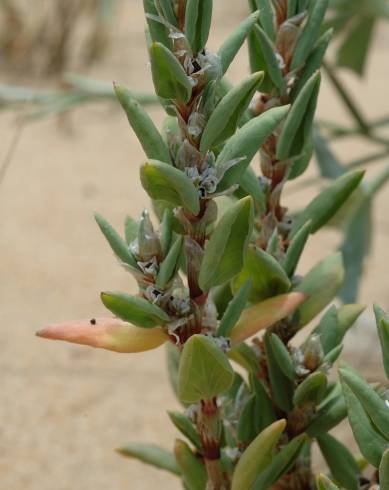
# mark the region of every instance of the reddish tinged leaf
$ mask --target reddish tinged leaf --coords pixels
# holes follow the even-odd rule
[[[262,330],[270,326],[294,312],[297,307],[308,297],[304,294],[295,292],[276,296],[260,303],[252,306],[244,310],[239,320],[231,332],[231,341],[233,345],[243,341]]]
[[[50,325],[37,332],[37,336],[53,340],[60,340],[123,353],[135,353],[150,350],[158,347],[168,340],[167,334],[160,328],[146,329],[133,326],[131,324],[115,318],[96,318],[98,319],[79,320],[71,321]]]

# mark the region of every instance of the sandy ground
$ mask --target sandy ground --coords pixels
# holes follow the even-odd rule
[[[177,406],[167,383],[162,350],[140,355],[126,356],[58,343],[51,343],[34,338],[34,330],[49,322],[104,314],[98,295],[102,289],[132,290],[135,283],[117,265],[93,219],[93,212],[100,211],[119,228],[127,212],[135,217],[149,202],[138,181],[138,167],[144,155],[118,106],[98,106],[76,111],[70,118],[70,131],[64,131],[53,119],[33,124],[24,129],[9,171],[0,189],[1,234],[0,239],[1,356],[0,433],[0,490],[150,490],[157,485],[160,490],[174,490],[179,488],[177,481],[166,473],[145,469],[141,464],[120,458],[112,449],[129,441],[147,441],[170,447],[176,434],[165,414],[165,408],[171,409]],[[92,73],[100,78],[119,80],[136,89],[152,89],[144,44],[140,2],[132,0],[121,17],[111,55],[104,65]],[[388,308],[389,275],[387,271],[389,218],[385,210],[389,202],[389,188],[378,198],[375,215],[378,228],[375,234],[374,248],[360,296],[366,304],[376,301]],[[389,107],[386,99],[389,68],[385,49],[389,40],[389,32],[381,29],[377,37],[368,80],[362,84],[349,77],[353,89],[363,107],[374,117],[388,112]],[[346,353],[351,361],[364,366],[373,377],[379,356],[370,314],[366,314],[351,339]],[[228,12],[222,13],[222,0],[216,2],[215,28],[211,46],[217,47],[225,35],[245,14],[244,9],[231,5]],[[338,244],[339,237],[330,230],[312,240],[302,271]],[[320,114],[335,120],[346,120],[340,106],[325,83],[320,104]],[[14,116],[2,115],[0,122],[2,157],[5,153],[15,131]],[[247,59],[243,55],[232,67],[230,77],[235,82],[247,71]],[[354,158],[367,145],[355,142],[338,146],[342,154]],[[290,196],[291,203],[305,203],[310,198],[310,190]],[[162,111],[152,108],[151,113],[159,123],[162,119]]]

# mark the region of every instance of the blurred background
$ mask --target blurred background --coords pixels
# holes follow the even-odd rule
[[[102,289],[133,290],[132,278],[118,266],[94,221],[93,212],[100,211],[115,227],[120,228],[127,213],[136,218],[149,202],[138,180],[138,167],[145,157],[119,105],[113,100],[110,84],[114,79],[141,93],[153,93],[145,45],[142,2],[138,0],[35,0],[33,10],[29,0],[1,0],[0,5],[0,294],[1,298],[0,490],[122,490],[179,489],[178,483],[171,476],[118,456],[113,449],[130,441],[148,441],[169,448],[176,434],[164,411],[177,407],[165,374],[163,349],[144,354],[128,356],[35,339],[33,332],[49,322],[102,315],[105,311],[98,298]],[[301,183],[290,183],[285,196],[286,204],[296,210],[308,202],[325,182],[323,177],[333,178],[338,161],[358,167],[361,159],[368,160],[367,180],[382,174],[389,164],[385,122],[389,113],[388,90],[389,68],[388,58],[389,30],[384,17],[388,15],[388,1],[377,2],[384,10],[372,11],[363,0],[354,3],[355,9],[347,10],[347,0],[333,1],[330,21],[339,31],[329,55],[330,78],[325,75],[318,111],[321,132],[327,143],[320,139],[318,146],[319,165],[314,160]],[[389,309],[389,212],[389,184],[368,201],[369,214],[356,215],[347,243],[343,234],[351,218],[326,229],[311,239],[301,269],[302,274],[331,250],[341,246],[347,253],[352,289],[342,293],[347,301],[358,295],[358,301],[370,306],[346,341],[346,358],[373,380],[380,376],[378,345],[370,305],[375,302]],[[209,47],[216,50],[226,36],[249,12],[245,2],[215,0],[213,27]],[[238,82],[250,70],[244,49],[227,74],[232,82]],[[161,125],[165,114],[156,106],[150,104],[149,111],[155,121]],[[351,106],[345,103],[344,87],[353,99]],[[357,284],[362,263],[365,269],[358,291]],[[377,122],[373,133],[362,126]]]

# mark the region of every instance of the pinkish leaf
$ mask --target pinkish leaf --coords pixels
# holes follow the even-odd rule
[[[37,336],[54,340],[62,340],[70,342],[109,350],[122,353],[135,353],[150,350],[158,347],[168,340],[167,334],[159,327],[148,329],[136,327],[119,319],[113,318],[98,318],[94,319],[70,321],[47,326],[36,333]]]
[[[232,344],[237,344],[241,342],[262,330],[269,327],[292,313],[307,297],[305,294],[293,292],[271,298],[245,309],[233,329],[230,336]]]

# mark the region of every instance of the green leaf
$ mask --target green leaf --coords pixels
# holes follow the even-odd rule
[[[257,433],[255,427],[255,412],[256,398],[254,394],[252,394],[244,401],[239,418],[237,428],[237,438],[239,443],[245,446],[247,445],[256,437]]]
[[[207,475],[205,467],[195,455],[184,441],[177,439],[175,442],[174,452],[176,460],[181,471],[186,490],[205,490],[207,482]]]
[[[136,261],[125,242],[120,236],[106,220],[100,215],[96,213],[95,218],[98,225],[108,242],[111,248],[117,257],[124,263],[137,270],[138,270],[138,266]]]
[[[274,41],[276,37],[275,21],[275,17],[271,2],[270,0],[256,0],[257,5],[259,13],[259,19],[263,29],[266,34],[270,40]]]
[[[389,449],[388,449],[384,452],[379,468],[379,475],[380,489],[383,490],[388,490],[389,488]]]
[[[343,395],[340,394],[328,400],[324,400],[320,406],[313,419],[309,424],[306,430],[307,434],[311,437],[317,437],[328,432],[339,424],[347,415],[347,409]]]
[[[200,208],[198,191],[188,177],[181,171],[167,164],[155,160],[151,160],[142,166],[140,172],[141,181],[143,187],[151,198],[157,200],[164,200],[169,202],[175,206],[182,206],[197,216]]]
[[[171,47],[172,43],[169,37],[169,33],[166,27],[161,23],[147,16],[147,14],[158,17],[158,12],[155,6],[154,0],[143,0],[144,9],[148,26],[148,28],[152,41],[161,43],[167,47]]]
[[[346,35],[337,51],[336,64],[340,67],[344,67],[348,68],[361,77],[365,71],[368,54],[377,20],[373,17],[362,15],[356,18],[351,28]]]
[[[359,485],[358,476],[360,472],[358,465],[355,459],[348,449],[331,435],[326,434],[317,439],[321,452],[324,457],[334,479],[343,487],[348,490],[359,490]]]
[[[328,364],[333,365],[339,357],[342,352],[343,348],[343,344],[341,344],[335,347],[326,354],[323,359],[323,364]]]
[[[218,336],[223,336],[228,337],[232,329],[239,319],[247,303],[250,292],[252,286],[252,282],[249,278],[241,287],[237,293],[233,297],[229,303],[224,313],[219,325],[218,330]]]
[[[254,25],[257,21],[259,17],[259,12],[254,12],[240,23],[237,28],[233,31],[231,35],[227,38],[219,49],[217,53],[221,61],[223,75],[227,71],[230,65],[241,47],[249,33],[252,29]]]
[[[376,321],[379,338],[381,347],[383,363],[386,375],[389,380],[389,317],[378,305],[374,305],[374,310]]]
[[[327,377],[324,372],[316,371],[308,376],[301,384],[299,384],[294,394],[293,399],[294,404],[299,407],[303,406],[307,403],[317,405],[323,398],[326,392],[327,388]]]
[[[125,237],[127,245],[128,246],[138,237],[139,223],[133,219],[129,216],[126,216],[125,223]]]
[[[249,301],[257,303],[263,300],[289,291],[291,284],[289,279],[283,269],[276,260],[271,255],[256,247],[250,247],[247,252],[244,259],[243,268],[233,281],[232,290],[236,292],[248,279],[252,279],[252,286]]]
[[[294,52],[294,54],[291,65],[291,71],[301,67],[307,58],[313,46],[319,37],[322,24],[329,2],[328,0],[317,0],[313,2],[310,2],[309,15],[303,30],[298,39]]]
[[[256,433],[257,434],[273,423],[277,418],[275,412],[273,403],[269,395],[264,386],[263,382],[258,379],[254,374],[250,374],[250,383],[255,394],[256,403],[257,411],[254,418]]]
[[[132,296],[128,294],[119,292],[103,292],[101,295],[101,299],[104,305],[115,315],[122,319],[140,327],[149,328],[165,324],[170,321],[169,317],[161,308],[156,305],[151,303],[145,299],[137,296]]]
[[[323,137],[317,129],[316,128],[314,134],[315,153],[321,176],[325,178],[331,179],[335,179],[343,175],[346,171],[335,155],[332,151],[327,141]]]
[[[283,128],[277,143],[277,159],[282,160],[300,153],[304,145],[306,137],[311,134],[313,119],[316,108],[317,98],[321,80],[319,72],[315,72],[306,83],[297,97],[288,114],[284,123]]]
[[[234,134],[243,113],[247,108],[255,92],[263,78],[263,73],[259,72],[252,75],[230,90],[221,100],[212,113],[204,129],[201,140],[200,147],[200,152],[205,152],[211,148],[219,145],[229,138],[230,136]]]
[[[183,237],[177,237],[175,241],[171,247],[166,257],[160,265],[159,271],[157,276],[156,283],[157,287],[164,289],[169,283],[173,278],[179,266],[179,260],[182,249],[183,241]]]
[[[236,158],[246,157],[247,161],[251,161],[261,146],[277,127],[284,118],[289,110],[289,106],[284,106],[271,109],[267,111],[259,116],[254,118],[241,127],[226,143],[216,161],[216,166],[235,159]]]
[[[389,411],[385,402],[374,389],[359,376],[359,375],[349,368],[341,368],[340,371],[342,383],[347,385],[360,402],[363,408],[373,423],[385,438],[389,441]]]
[[[244,253],[246,249],[251,235],[253,218],[253,207],[251,198],[244,198],[239,201],[228,209],[220,219],[206,247],[200,271],[199,280],[200,287],[204,291],[209,291],[211,287],[223,284],[233,278],[240,270],[243,264]]]
[[[293,225],[292,232],[293,237],[302,225],[311,219],[311,234],[317,231],[328,222],[345,202],[362,180],[365,171],[356,170],[345,174],[334,181],[311,202],[297,218]]]
[[[232,477],[231,490],[241,490],[250,488],[258,474],[266,468],[272,460],[274,448],[286,426],[286,421],[282,419],[275,422],[259,434],[246,449],[239,460],[236,466]]]
[[[182,352],[181,357],[178,380],[178,388],[179,398],[182,402],[189,403],[195,403],[201,400],[210,400],[221,393],[227,390],[232,384],[234,375],[232,368],[226,356],[218,346],[213,339],[202,335],[193,335],[187,341]]]
[[[353,433],[355,439],[364,457],[374,466],[378,469],[383,452],[388,448],[388,442],[375,428],[358,399],[346,383],[342,383],[343,391],[347,406],[349,420]]]
[[[263,58],[265,62],[266,66],[266,70],[274,84],[278,89],[281,94],[285,92],[286,88],[286,84],[280,65],[279,60],[276,56],[276,50],[274,45],[262,28],[257,24],[254,27],[253,31],[258,40],[261,47]]]
[[[287,15],[287,17],[288,19],[296,15],[297,3],[298,3],[297,0],[288,0]]]
[[[240,179],[240,190],[249,195],[253,198],[255,204],[255,208],[260,212],[264,212],[266,209],[266,196],[263,188],[260,183],[258,178],[250,166],[246,168],[246,171],[242,175]]]
[[[159,132],[150,117],[135,98],[131,94],[127,89],[118,85],[114,86],[116,95],[127,116],[129,123],[136,134],[144,150],[147,157],[152,159],[156,159],[167,163],[171,163],[169,151]]]
[[[172,239],[173,225],[173,214],[171,209],[165,209],[162,219],[161,223],[160,234],[160,241],[162,253],[163,257],[166,257],[170,249]]]
[[[177,19],[173,9],[173,5],[171,1],[172,0],[155,0],[158,5],[159,3],[159,6],[164,16],[168,22],[174,26],[177,26]]]
[[[147,464],[170,472],[177,475],[181,473],[173,454],[155,445],[136,443],[132,443],[116,450],[118,453],[126,457],[137,459]]]
[[[308,167],[312,157],[314,149],[313,138],[313,129],[310,118],[307,116],[307,121],[304,125],[304,129],[300,133],[301,138],[297,140],[297,148],[293,149],[292,153],[301,155],[296,158],[298,159],[293,159],[293,162],[288,173],[288,179],[292,180],[303,174]],[[313,119],[314,111],[310,109],[316,106],[316,97],[310,99],[308,113]]]
[[[274,357],[278,365],[286,377],[292,381],[296,379],[296,375],[295,368],[293,361],[287,348],[281,339],[275,334],[271,334],[270,338],[270,342]]]
[[[287,445],[283,447],[279,453],[275,455],[269,466],[262,471],[251,488],[251,490],[266,490],[279,480],[284,474],[286,474],[295,463],[303,448],[307,440],[306,435],[305,434],[301,434],[290,441]]]
[[[263,50],[261,46],[260,42],[253,28],[249,33],[247,39],[249,56],[250,70],[252,73],[260,71],[264,71],[265,75],[264,81],[261,86],[261,90],[265,93],[270,93],[275,88],[273,82],[270,77],[267,69],[267,65],[263,54]]]
[[[249,372],[257,372],[258,366],[258,359],[253,349],[247,344],[242,342],[234,347],[228,351],[228,357]]]
[[[314,329],[313,333],[320,335],[320,340],[325,354],[327,354],[341,343],[348,330],[354,323],[365,308],[364,306],[356,304],[342,305],[337,311],[334,305],[329,309],[321,319],[319,325]]]
[[[311,76],[321,67],[323,59],[329,44],[332,38],[333,33],[333,29],[328,29],[318,40],[309,55],[302,69],[298,79],[294,85],[291,92],[292,100],[294,100],[302,88],[306,83]]]
[[[279,321],[293,313],[304,300],[306,300],[306,295],[301,293],[288,293],[271,298],[245,309],[240,318],[233,328],[230,336],[232,344],[237,344],[243,341],[262,330],[269,327]]]
[[[307,241],[309,236],[311,232],[311,221],[308,221],[298,230],[293,238],[290,243],[284,258],[281,263],[288,277],[292,277],[294,274]]]
[[[277,361],[269,335],[268,334],[264,336],[264,340],[267,363],[270,381],[272,396],[273,400],[278,407],[285,412],[288,412],[292,410],[292,400],[294,387],[292,382],[284,373]]]
[[[298,322],[301,328],[309,322],[332,301],[343,282],[344,272],[342,257],[340,253],[334,253],[324,259],[311,269],[294,290],[304,293],[308,298],[300,307],[297,311],[298,318]]]
[[[150,57],[153,81],[157,95],[165,99],[173,99],[185,104],[190,100],[192,92],[192,86],[189,79],[180,63],[171,51],[162,44],[158,42],[154,42],[150,49]]]
[[[203,50],[207,42],[211,25],[213,1],[211,0],[186,0],[185,23],[185,35],[195,55]]]
[[[177,429],[201,452],[201,442],[198,434],[196,429],[190,419],[186,416],[179,412],[175,411],[168,411],[168,415],[170,419]]]
[[[316,482],[317,490],[340,490],[328,477],[322,474],[321,474],[317,476]]]

